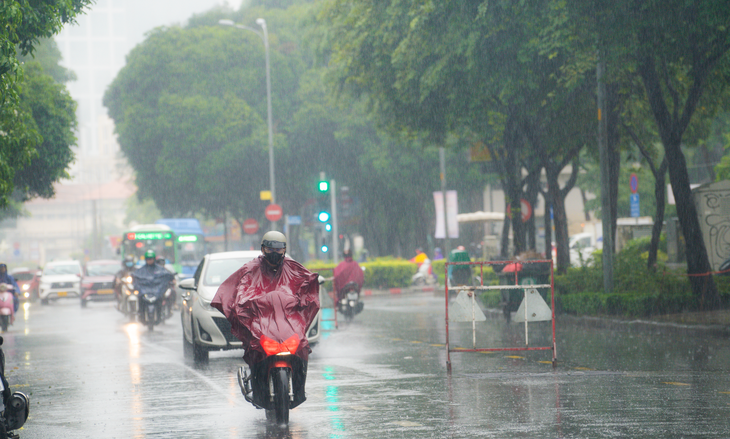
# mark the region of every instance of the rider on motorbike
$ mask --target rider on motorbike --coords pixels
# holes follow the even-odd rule
[[[139,291],[141,297],[147,294],[152,294],[159,299],[164,293],[169,283],[174,279],[174,275],[163,267],[159,266],[156,262],[156,256],[155,251],[150,249],[145,252],[145,265],[139,268],[132,273],[133,280],[135,289]],[[140,306],[140,313],[143,311]]]
[[[267,355],[262,348],[262,340],[282,338],[279,344],[294,334],[301,339],[294,353],[297,365],[293,378],[293,397],[291,409],[305,401],[304,392],[308,356],[311,351],[305,332],[319,311],[319,290],[318,275],[311,272],[294,260],[286,256],[286,238],[281,232],[271,231],[264,234],[261,244],[261,256],[245,264],[220,285],[210,305],[223,313],[231,324],[231,332],[243,342],[244,354],[243,358],[253,374],[253,404],[264,409],[268,404],[269,387],[266,381],[267,371],[265,367]]]
[[[130,275],[134,271],[135,267],[134,257],[131,255],[127,255],[122,262],[122,267],[115,275],[114,285],[115,296],[120,303],[123,297],[122,290],[122,286],[124,279]]]
[[[337,293],[338,303],[342,298],[345,285],[351,282],[356,283],[358,292],[360,291],[363,285],[364,279],[363,271],[358,262],[353,260],[351,249],[347,249],[343,252],[344,260],[338,264],[334,271],[333,279],[334,285],[334,289]]]
[[[4,263],[0,263],[0,283],[11,285],[13,288],[12,295],[13,293],[14,312],[17,312],[19,305],[19,300],[18,296],[20,289],[17,283],[12,275],[8,274],[7,269],[7,265]]]

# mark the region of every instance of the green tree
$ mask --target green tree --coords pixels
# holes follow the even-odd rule
[[[13,191],[16,171],[28,165],[32,158],[36,156],[35,146],[41,142],[42,138],[33,123],[33,116],[28,113],[28,106],[23,107],[21,92],[24,77],[23,68],[18,59],[17,50],[23,55],[31,54],[42,38],[47,38],[59,32],[64,24],[72,22],[92,0],[44,1],[33,2],[9,0],[4,2],[0,11],[0,22],[4,23],[0,30],[0,207],[6,206]]]

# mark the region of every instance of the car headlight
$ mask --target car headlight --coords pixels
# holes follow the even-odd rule
[[[198,300],[199,303],[202,308],[207,311],[212,311],[214,308],[210,305],[211,302],[199,297]]]

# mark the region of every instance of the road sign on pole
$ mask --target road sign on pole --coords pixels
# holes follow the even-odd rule
[[[259,224],[257,220],[252,218],[249,218],[244,221],[243,225],[243,229],[246,234],[254,234],[258,231],[259,227]]]
[[[635,193],[630,195],[630,216],[633,217],[639,217],[640,215],[640,209],[639,194]]]
[[[632,194],[636,194],[638,189],[638,176],[634,173],[633,172],[630,176],[630,189]]]
[[[275,222],[281,219],[283,212],[281,206],[274,204],[269,204],[265,210],[265,214],[266,218],[270,221]]]

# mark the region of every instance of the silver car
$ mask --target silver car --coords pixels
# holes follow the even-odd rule
[[[234,251],[230,252],[213,253],[206,255],[198,266],[193,277],[180,282],[181,294],[183,300],[181,316],[183,331],[183,342],[185,354],[192,355],[196,362],[207,361],[210,351],[240,349],[242,344],[231,332],[231,325],[221,312],[211,307],[210,303],[214,297],[219,286],[233,273],[246,263],[261,255],[260,251]],[[308,330],[307,336],[309,343],[313,346],[320,338],[320,312]]]

